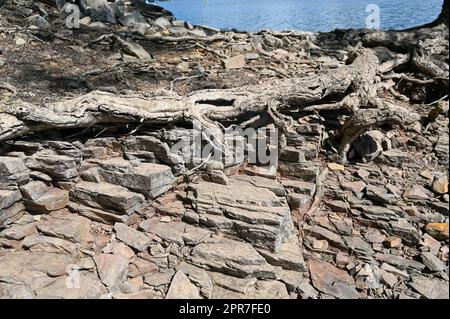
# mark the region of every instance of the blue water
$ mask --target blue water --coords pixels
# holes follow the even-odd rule
[[[432,21],[439,15],[443,0],[170,0],[157,3],[172,12],[178,18],[199,25],[207,25],[222,29],[230,29],[235,28],[242,31],[257,31],[263,29],[284,30],[319,31],[329,31],[339,28],[365,28],[367,16],[371,13],[366,12],[367,4],[377,4],[380,10],[380,29],[404,29]]]

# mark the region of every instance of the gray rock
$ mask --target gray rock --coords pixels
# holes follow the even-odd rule
[[[355,282],[349,274],[343,270],[337,268],[328,263],[313,260],[309,262],[309,266],[312,282],[315,288],[324,293],[340,299],[356,299],[361,298],[355,288]]]
[[[26,19],[31,28],[35,28],[39,30],[43,30],[43,31],[47,30],[51,28],[51,24],[44,18],[41,16],[37,14],[32,16],[31,16]]]
[[[32,212],[41,213],[47,213],[53,211],[59,210],[65,208],[69,201],[69,192],[58,188],[49,187],[45,183],[38,181],[34,181],[20,187],[20,189],[24,198],[24,204],[27,209]]]
[[[286,198],[289,204],[289,207],[293,210],[299,209],[303,209],[307,208],[311,201],[311,196],[307,195],[300,194],[294,193],[289,193]]]
[[[404,258],[405,257],[389,254],[383,254],[377,253],[376,255],[375,253],[375,258],[382,261],[392,265],[402,270],[405,270],[418,272],[422,271],[425,267],[425,265],[419,262],[412,260]]]
[[[396,167],[401,167],[401,166],[409,157],[408,153],[401,151],[397,149],[392,149],[390,150],[384,151],[382,154],[381,161],[386,164],[389,165]]]
[[[435,145],[434,152],[439,161],[440,165],[446,165],[446,167],[449,163],[449,135],[446,133],[439,137]]]
[[[191,283],[188,277],[180,269],[175,275],[170,286],[165,299],[202,299],[199,290],[195,285]]]
[[[169,20],[163,17],[161,17],[157,19],[152,23],[155,25],[163,29],[165,29],[171,26],[171,24]]]
[[[172,223],[156,222],[151,220],[147,220],[140,223],[139,227],[146,232],[153,234],[159,237],[164,241],[170,243],[175,243],[179,246],[190,245],[196,245],[203,241],[211,235],[211,231],[205,229],[180,222],[170,222]]]
[[[447,267],[437,256],[430,252],[422,252],[421,254],[421,258],[424,265],[432,272],[440,272],[446,269]]]
[[[200,244],[193,249],[191,256],[187,257],[189,262],[199,267],[215,271],[223,272],[223,273],[238,277],[254,277],[264,279],[272,279],[277,277],[275,270],[250,244],[225,238],[217,238]]]
[[[30,157],[26,158],[26,163],[27,167],[33,170],[40,171],[45,173],[51,176],[57,180],[69,180],[74,178],[78,176],[78,160],[68,156],[61,155],[57,155],[51,152],[47,151],[41,151]]]
[[[125,214],[119,216],[117,212],[109,212],[102,209],[98,209],[83,205],[78,204],[70,201],[67,207],[70,211],[74,213],[79,214],[92,220],[95,221],[106,224],[114,224],[117,222],[126,223],[131,216]]]
[[[148,198],[153,199],[161,195],[171,188],[175,180],[173,175],[169,166],[149,163],[140,163],[134,166],[128,161],[120,159],[110,159],[110,160],[97,161],[100,167],[94,169],[97,171],[93,174],[102,181],[108,183],[122,186],[134,191],[142,194]]]
[[[423,276],[412,276],[412,282],[408,283],[413,289],[425,297],[429,299],[449,299],[449,291],[448,282],[434,278],[430,278]]]
[[[27,167],[22,159],[18,158],[10,157],[6,157],[0,156],[0,176],[4,176],[13,175],[17,173],[23,173],[21,172],[27,171]]]
[[[294,163],[284,162],[280,161],[278,169],[280,173],[284,176],[290,176],[299,178],[304,181],[309,182],[315,182],[316,179],[320,172],[320,166],[316,164],[302,163]]]
[[[105,287],[95,274],[87,272],[79,272],[77,276],[76,282],[73,282],[73,287],[70,286],[72,278],[68,276],[60,276],[55,282],[50,285],[37,290],[35,295],[39,298],[46,299],[99,299],[108,292]]]
[[[88,245],[94,241],[94,236],[90,233],[91,225],[91,221],[88,219],[78,215],[66,213],[64,214],[59,214],[37,224],[37,229],[42,233],[48,236],[58,237],[71,242],[80,244],[84,248],[88,248]]]
[[[150,243],[150,239],[143,233],[136,230],[122,223],[117,223],[113,226],[116,233],[116,237],[123,242],[138,251],[145,251]]]
[[[73,243],[63,239],[35,234],[36,235],[31,235],[25,238],[22,243],[23,246],[33,252],[42,253],[69,254],[67,255],[75,256],[79,254],[79,249],[77,245]]]
[[[74,187],[70,194],[72,198],[82,204],[99,209],[106,209],[110,211],[114,211],[118,214],[125,214],[129,215],[140,210],[144,206],[145,200],[143,195],[128,191],[126,188],[116,185],[105,183],[100,184],[88,182],[79,182]]]
[[[17,295],[20,287],[26,286],[29,293],[28,299],[34,297],[33,291],[38,290],[47,286],[54,282],[54,278],[48,276],[61,276],[65,274],[69,265],[74,264],[74,260],[71,256],[64,254],[58,254],[38,252],[22,251],[13,251],[0,257],[0,276],[2,283],[13,284],[12,289],[7,289],[3,292],[5,297]]]
[[[147,273],[144,277],[144,281],[147,285],[155,287],[166,285],[170,284],[175,274],[174,270],[170,269],[168,269],[160,272],[155,272],[148,274]]]
[[[312,236],[318,239],[323,239],[327,240],[330,244],[330,245],[340,249],[347,250],[348,250],[348,248],[341,236],[329,230],[319,226],[315,225],[314,226],[304,225],[303,228],[305,232],[308,236]]]
[[[313,196],[316,190],[316,184],[314,183],[304,182],[299,180],[289,179],[284,179],[281,181],[284,187],[292,190],[296,193],[302,194],[304,195]]]
[[[373,254],[374,253],[372,248],[371,245],[366,242],[359,237],[355,237],[345,236],[343,237],[345,242],[352,252],[363,255],[369,256]]]
[[[237,55],[224,60],[223,62],[225,69],[231,70],[232,69],[242,69],[246,64],[245,57],[242,55]]]
[[[230,177],[228,185],[221,185],[202,182],[192,185],[195,196],[189,197],[200,217],[201,223],[210,222],[212,226],[218,223],[229,230],[232,224],[235,230],[233,234],[246,240],[258,247],[267,249],[277,252],[284,241],[289,236],[293,226],[292,219],[289,208],[285,199],[276,195],[272,190],[278,193],[284,192],[282,185],[271,180],[252,176]]]
[[[35,233],[36,233],[36,227],[35,223],[28,223],[30,224],[20,225],[13,225],[10,227],[0,232],[0,236],[3,236],[7,238],[17,240],[21,240],[26,237]]]
[[[267,250],[261,249],[256,250],[271,264],[277,266],[281,266],[283,269],[292,270],[303,272],[307,271],[307,269],[300,246],[297,235],[292,233],[290,237],[283,243],[279,251],[275,253]]]
[[[0,190],[0,215],[2,210],[10,207],[22,199],[22,195],[21,195],[20,191],[14,190]]]
[[[112,288],[116,287],[125,281],[127,275],[127,271],[129,262],[128,259],[120,254],[101,254],[93,257],[95,262],[100,279],[107,287]]]

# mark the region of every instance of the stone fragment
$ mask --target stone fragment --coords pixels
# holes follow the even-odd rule
[[[280,266],[284,269],[290,270],[294,270],[302,272],[308,271],[306,265],[304,261],[297,235],[293,233],[282,245],[279,251],[275,253],[267,250],[261,249],[256,249],[271,265]]]
[[[150,240],[145,234],[134,229],[122,223],[117,223],[113,226],[116,233],[116,237],[123,242],[138,251],[142,251],[146,250],[150,242]]]
[[[440,272],[447,268],[445,264],[435,255],[430,252],[422,252],[421,254],[421,258],[424,265],[432,272]]]
[[[119,254],[101,254],[94,256],[94,259],[100,279],[107,287],[112,288],[124,282],[126,277],[129,263],[128,259],[123,256]]]
[[[393,236],[389,236],[383,241],[383,245],[388,248],[395,248],[401,246],[402,242],[401,238],[400,238]]]
[[[433,181],[432,186],[432,191],[438,194],[444,194],[448,193],[448,181],[447,177],[443,176],[436,176]]]
[[[26,159],[26,163],[27,167],[33,170],[40,171],[47,174],[51,176],[57,180],[69,180],[74,178],[78,176],[78,159],[71,157],[62,155],[58,155],[46,150],[43,151],[41,151]]]
[[[168,269],[163,271],[157,272],[153,272],[145,275],[144,280],[144,281],[147,285],[156,287],[170,284],[175,273],[172,269]]]
[[[315,288],[326,294],[331,295],[339,299],[356,299],[361,298],[355,288],[355,283],[352,277],[345,271],[337,268],[328,263],[320,261],[311,260],[309,263],[309,267],[311,275],[312,282]]]
[[[36,291],[36,295],[38,298],[49,299],[99,299],[108,292],[96,275],[88,272],[81,272],[77,274],[77,281],[75,282],[72,277],[66,276],[61,276],[53,283]]]
[[[448,281],[440,280],[436,278],[430,278],[425,276],[419,275],[421,276],[412,276],[412,280],[409,284],[413,289],[428,299],[449,299],[449,292]]]
[[[196,286],[192,284],[186,275],[180,270],[175,275],[170,286],[165,299],[202,299],[199,290]]]
[[[58,188],[49,187],[44,183],[40,181],[33,181],[29,183],[20,187],[20,189],[24,198],[24,202],[25,206],[29,211],[37,213],[47,213],[53,211],[59,210],[65,208],[69,201],[69,192]]]
[[[432,193],[420,185],[413,185],[408,188],[404,192],[403,196],[405,199],[414,200],[425,200],[431,198],[429,197],[433,197]]]
[[[392,265],[402,270],[405,270],[418,272],[422,271],[425,267],[425,265],[421,263],[414,260],[403,258],[405,257],[389,254],[382,254],[378,253],[374,255],[377,259]]]
[[[236,55],[238,56],[231,57],[227,59],[226,58],[223,62],[225,69],[240,69],[244,67],[246,63],[245,58],[245,56],[241,55]]]
[[[79,243],[81,246],[86,248],[88,244],[94,241],[93,235],[90,232],[90,227],[91,223],[89,219],[79,216],[75,214],[71,214],[65,213],[57,216],[53,216],[47,220],[37,224],[37,229],[42,233],[48,236],[58,237],[71,242],[75,243]]]
[[[27,237],[23,240],[22,245],[26,248],[33,252],[67,254],[74,256],[78,255],[79,249],[77,245],[73,243],[63,239],[53,237],[45,236],[39,234],[35,234]]]
[[[111,210],[120,212],[120,214],[125,214],[129,215],[140,210],[144,205],[145,200],[143,195],[128,191],[126,188],[116,185],[105,183],[78,182],[71,192],[71,198],[78,201],[80,203],[94,208]]]
[[[437,240],[441,241],[449,239],[449,223],[430,223],[426,225],[425,229],[428,234]]]
[[[281,246],[284,240],[290,235],[293,225],[290,209],[284,197],[284,189],[282,185],[274,181],[256,176],[243,176],[231,177],[228,185],[220,185],[203,182],[191,185],[195,195],[189,198],[200,215],[200,221],[207,226],[213,226],[218,225],[228,229],[238,236],[258,247],[268,249],[276,252]]]
[[[197,245],[193,250],[191,256],[187,257],[189,262],[199,267],[215,271],[223,272],[223,273],[238,277],[253,277],[269,279],[277,277],[275,270],[250,244],[244,242],[223,238],[219,238]]]
[[[36,227],[35,223],[28,223],[30,224],[20,225],[13,225],[0,232],[0,236],[4,236],[7,238],[17,240],[21,240],[26,237],[35,233],[36,233]]]

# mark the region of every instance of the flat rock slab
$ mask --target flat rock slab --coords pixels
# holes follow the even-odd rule
[[[197,245],[193,250],[191,254],[188,258],[189,262],[199,267],[214,271],[218,271],[227,274],[238,277],[253,277],[265,279],[273,279],[277,278],[276,269],[272,266],[253,248],[251,244],[226,238],[214,238],[207,242]]]
[[[113,226],[116,233],[116,237],[121,241],[138,251],[142,251],[146,250],[151,240],[143,233],[122,223],[117,223]]]
[[[124,282],[126,278],[128,269],[129,260],[121,254],[101,254],[94,257],[94,262],[95,262],[100,279],[107,287],[113,288]]]
[[[140,227],[143,231],[156,235],[164,241],[170,243],[175,243],[179,246],[190,245],[196,245],[203,241],[211,236],[212,232],[206,229],[194,226],[180,222],[173,222],[167,223],[163,222],[159,222],[152,220],[148,220],[141,222]]]
[[[107,294],[107,290],[99,279],[97,275],[89,272],[80,272],[76,277],[64,276],[59,277],[54,283],[46,287],[36,290],[36,298],[49,299],[98,299]]]
[[[280,249],[277,253],[262,249],[257,249],[260,254],[271,264],[273,265],[282,267],[283,269],[292,270],[303,272],[308,271],[306,266],[298,239],[297,235],[293,232],[290,237],[282,245]]]
[[[183,272],[183,271],[179,270],[174,276],[168,291],[166,295],[166,299],[202,299],[199,289],[195,286]]]
[[[9,298],[14,297],[25,297],[30,298],[34,296],[34,291],[42,288],[52,283],[55,276],[61,276],[65,274],[68,267],[75,262],[73,258],[67,255],[61,254],[46,253],[38,252],[21,251],[19,252],[12,252],[0,257],[0,296]],[[21,296],[21,292],[26,292],[25,296]]]
[[[96,161],[98,167],[91,168],[88,175],[86,171],[83,176],[88,176],[98,182],[104,182],[125,187],[135,192],[141,193],[148,198],[153,199],[161,195],[171,188],[175,179],[172,173],[170,166],[150,163],[141,163],[134,165],[129,161],[124,160],[122,159],[115,158],[101,161]]]
[[[66,254],[70,255],[75,256],[79,254],[79,247],[75,244],[69,241],[59,238],[41,235],[39,234],[35,234],[27,237],[23,240],[22,245],[26,248],[33,252],[44,253]]]
[[[69,201],[69,192],[65,190],[48,186],[42,182],[38,181],[34,181],[25,185],[20,188],[24,197],[24,202],[25,206],[29,211],[37,213],[47,213],[53,211],[59,210],[65,208]]]
[[[289,294],[287,290],[285,285],[281,282],[273,280],[262,281],[262,280],[251,285],[247,288],[245,293],[240,293],[230,289],[227,289],[221,286],[215,286],[213,292],[212,298],[215,299],[289,299]]]
[[[346,271],[339,269],[328,263],[319,261],[311,260],[309,263],[309,267],[311,275],[311,279],[314,287],[323,293],[327,294],[339,299],[358,299],[360,297],[355,287],[355,281]]]
[[[91,221],[84,217],[74,214],[65,213],[63,214],[59,214],[45,221],[41,222],[37,224],[37,229],[42,233],[48,236],[56,237],[64,239],[69,241],[73,243],[79,243],[83,247],[87,248],[88,244],[94,240],[93,236],[90,232]]]
[[[120,186],[107,183],[102,183],[80,182],[76,184],[71,192],[71,197],[82,204],[99,209],[105,209],[111,211],[116,211],[120,215],[126,214],[129,215],[140,210],[145,205],[145,199],[143,195],[131,192],[127,188]]]
[[[412,277],[412,281],[408,284],[416,291],[428,299],[449,299],[449,285],[447,281],[436,279],[438,278],[430,278],[425,276],[419,275],[421,276],[416,276]]]
[[[235,235],[244,239],[257,247],[264,248],[275,252],[279,250],[282,244],[290,236],[293,225],[289,207],[284,197],[284,188],[279,182],[256,176],[244,176],[230,177],[228,185],[222,185],[205,182],[191,185],[194,193],[189,198],[193,204],[196,211],[199,215],[200,222],[209,227],[223,228],[228,229]]]
[[[30,169],[42,172],[51,176],[57,180],[68,180],[73,179],[78,176],[79,160],[75,158],[68,156],[55,154],[46,150],[34,154],[33,156],[27,158],[25,162],[27,167]]]

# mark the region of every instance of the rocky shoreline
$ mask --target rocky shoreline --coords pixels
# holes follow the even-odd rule
[[[328,33],[282,32],[263,31],[256,33],[222,31],[177,20],[168,12],[156,6],[144,10],[131,1],[82,1],[79,30],[64,27],[65,8],[52,6],[53,1],[6,0],[0,10],[0,298],[161,298],[216,299],[224,298],[363,299],[448,299],[449,213],[448,180],[448,80],[448,27],[441,25],[413,36],[423,39],[420,49],[432,51],[431,66],[411,53],[398,52],[382,45],[383,34],[366,30],[338,30]],[[280,152],[273,166],[251,161],[247,138],[220,128],[230,127],[253,128],[256,140]],[[188,156],[197,123],[205,134],[213,137],[204,144],[223,149],[221,160],[211,160],[206,155]],[[371,122],[364,118],[362,131],[345,139],[360,122],[349,122],[353,110],[358,118],[355,101],[372,105],[361,112],[367,114],[382,104],[382,111],[373,114],[393,115],[385,121]],[[263,92],[283,103],[276,107],[265,101],[271,101]],[[281,136],[274,142],[269,135],[277,129]]]

